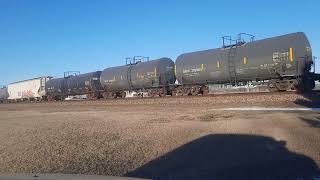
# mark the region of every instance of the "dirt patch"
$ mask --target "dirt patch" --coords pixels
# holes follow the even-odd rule
[[[203,115],[198,117],[200,119],[198,120],[205,121],[218,121],[219,117],[219,115],[213,114],[205,114],[207,115]]]
[[[177,120],[182,121],[191,121],[195,120],[195,118],[191,116],[190,116],[182,115],[184,116],[179,116],[177,119]]]
[[[238,119],[249,118],[253,116],[256,116],[256,113],[244,112],[228,111],[224,110],[220,111],[216,110],[215,111],[211,111],[211,112],[204,115],[198,116],[197,119],[201,121],[207,122],[216,121],[223,121],[234,120]],[[260,112],[258,113],[263,114],[263,112]]]
[[[264,153],[275,150],[258,140],[262,137],[268,137],[265,142],[282,141],[286,142],[280,153],[289,154],[289,157],[298,157],[283,151],[289,151],[306,156],[319,165],[320,161],[320,128],[317,129],[319,113],[311,112],[269,112],[221,111],[213,109],[247,106],[259,106],[266,107],[275,105],[279,107],[299,107],[293,101],[301,96],[294,94],[269,96],[265,95],[235,96],[184,97],[172,98],[136,99],[104,101],[97,101],[15,104],[0,104],[0,173],[4,174],[25,173],[63,173],[86,174],[113,175],[117,176],[128,175],[132,172],[151,163],[151,167],[157,169],[158,164],[153,162],[178,164],[186,160],[194,169],[185,172],[206,174],[211,167],[230,167],[230,173],[233,167],[239,168],[247,165],[254,168],[268,160],[262,157],[256,161],[248,163],[239,155],[235,149],[229,148],[239,146],[238,138],[243,141],[243,133],[252,146]],[[202,170],[192,165],[193,161],[201,163],[205,156],[196,156],[200,153],[209,155],[229,139],[229,145],[221,150],[222,155],[225,150],[244,161],[223,163],[223,155],[221,159],[221,164],[211,161]],[[243,151],[248,151],[250,155],[257,155],[252,149],[244,147]],[[175,170],[179,170],[178,166],[164,171],[170,173]],[[196,148],[189,149],[189,144],[197,143]],[[141,171],[137,171],[139,175],[146,175]],[[229,134],[237,136],[230,138]]]
[[[172,122],[170,120],[163,118],[154,118],[156,119],[152,119],[147,122],[151,123],[167,123]]]

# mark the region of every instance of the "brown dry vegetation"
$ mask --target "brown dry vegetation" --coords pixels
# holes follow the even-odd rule
[[[166,179],[171,178],[175,179],[198,176],[210,179],[211,175],[228,179],[226,172],[235,169],[240,169],[237,175],[241,177],[240,171],[246,171],[243,167],[259,169],[249,171],[257,173],[252,176],[264,174],[264,169],[275,167],[283,162],[291,164],[281,172],[275,173],[276,177],[285,176],[289,172],[296,176],[294,168],[300,168],[300,172],[310,174],[317,170],[320,163],[320,129],[318,125],[320,114],[312,111],[290,112],[221,111],[216,109],[228,107],[260,106],[269,107],[293,107],[316,106],[319,99],[316,95],[312,98],[294,94],[282,94],[244,95],[236,95],[199,97],[154,98],[101,101],[89,101],[42,103],[0,104],[0,174],[29,173],[64,173],[109,175],[142,177]],[[292,165],[292,158],[306,169],[304,170],[298,165]],[[271,152],[269,160],[267,154]],[[201,165],[197,164],[200,158]]]

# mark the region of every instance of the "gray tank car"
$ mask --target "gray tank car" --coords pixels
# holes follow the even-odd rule
[[[229,84],[236,85],[243,82],[254,81],[270,80],[269,88],[273,90],[284,90],[295,89],[298,85],[304,82],[304,86],[309,83],[312,89],[313,84],[305,81],[312,63],[312,53],[309,41],[304,33],[300,32],[261,40],[246,43],[242,41],[221,48],[183,54],[178,57],[176,61],[176,77],[180,84],[190,87],[181,91],[187,93],[196,94],[208,89],[204,86],[207,84]]]
[[[63,99],[68,96],[80,95],[84,95],[85,94],[89,96],[88,98],[93,99],[99,98],[100,94],[99,92],[101,89],[100,81],[100,77],[101,71],[98,71],[94,72],[67,77],[63,78],[57,78],[49,80],[46,85],[47,95],[49,100],[56,100]]]
[[[46,86],[46,92],[47,98],[49,101],[54,100],[62,100],[66,95],[65,91],[66,93],[65,87],[66,79],[64,78],[54,78],[47,81]]]
[[[144,62],[140,62],[117,67],[106,68],[101,74],[100,82],[105,92],[103,96],[107,98],[125,97],[126,95],[125,91],[147,91],[152,96],[158,95],[160,96],[164,96],[170,93],[169,89],[169,85],[174,84],[175,80],[174,67],[174,63],[171,59],[167,58],[163,58]]]
[[[8,92],[6,87],[2,87],[1,89],[0,87],[0,103],[6,102],[9,96]]]
[[[87,94],[91,97],[88,98],[98,98],[99,94],[98,91],[101,90],[100,78],[101,72],[102,71],[95,71],[97,72],[92,72],[84,74],[76,75],[78,76],[73,76],[66,78],[67,80],[65,84],[65,88],[68,95],[80,95]]]

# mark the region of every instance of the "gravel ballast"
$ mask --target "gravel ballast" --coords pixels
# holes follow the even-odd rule
[[[88,101],[4,104],[0,104],[0,174],[33,173],[57,173],[126,176],[165,179],[211,179],[215,177],[222,179],[228,179],[236,177],[249,177],[246,179],[256,179],[256,177],[269,177],[273,179],[280,179],[312,176],[317,173],[320,162],[320,112],[310,111],[238,111],[216,110],[220,108],[251,107],[274,107],[289,108],[317,107],[320,100],[317,95],[309,96],[292,93],[273,93],[275,94],[227,95],[200,97],[151,98],[102,101]]]

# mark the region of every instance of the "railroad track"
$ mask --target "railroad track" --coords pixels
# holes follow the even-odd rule
[[[58,101],[34,101],[14,102],[15,103],[21,104],[38,103],[47,103],[66,102],[110,102],[125,101],[146,100],[151,100],[178,99],[186,99],[184,98],[193,99],[197,98],[216,97],[227,97],[231,96],[235,97],[244,96],[251,96],[268,95],[272,96],[273,95],[279,95],[284,94],[282,95],[289,94],[300,94],[304,96],[312,95],[316,95],[320,92],[319,90],[315,90],[306,94],[302,94],[295,91],[272,92],[256,92],[236,93],[210,94],[203,96],[200,95],[196,96],[175,96],[155,97],[138,97],[122,98],[108,99],[88,100],[86,99],[82,100],[78,100]],[[5,104],[9,104],[13,103],[5,102],[7,103],[2,103]]]

